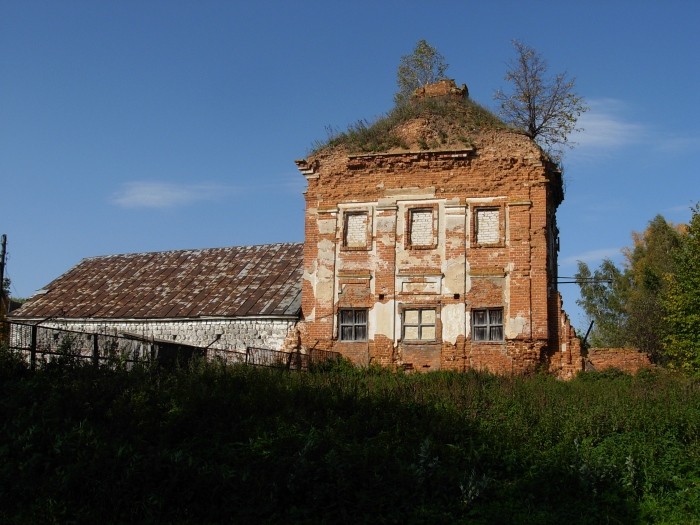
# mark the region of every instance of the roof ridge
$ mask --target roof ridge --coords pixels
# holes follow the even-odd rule
[[[304,243],[300,241],[298,242],[290,242],[268,243],[248,245],[243,245],[201,248],[194,248],[178,249],[154,251],[134,252],[129,252],[86,257],[80,260],[80,262],[120,257],[143,256],[150,256],[158,254],[173,254],[189,252],[206,252],[247,248],[257,248],[278,247],[303,245]]]

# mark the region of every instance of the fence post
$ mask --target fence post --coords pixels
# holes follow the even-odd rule
[[[36,363],[37,341],[37,325],[35,324],[31,326],[30,352],[30,367],[33,372],[36,368]]]
[[[93,342],[92,357],[93,365],[97,368],[99,365],[99,353],[98,334],[94,332],[93,337]]]
[[[246,347],[246,353],[245,364],[248,365],[249,361],[250,347]]]

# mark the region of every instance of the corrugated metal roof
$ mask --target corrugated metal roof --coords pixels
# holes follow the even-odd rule
[[[117,255],[87,258],[51,283],[12,314],[12,318],[78,318],[133,319],[266,316],[271,317],[299,315],[301,300],[301,283],[303,268],[303,243],[281,243],[266,245]]]

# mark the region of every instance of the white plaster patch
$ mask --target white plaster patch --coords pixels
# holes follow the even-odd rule
[[[466,318],[465,311],[465,303],[454,304],[444,305],[441,310],[442,332],[442,340],[451,344],[456,344],[458,337],[464,333],[464,322]]]
[[[444,293],[447,294],[464,293],[464,280],[465,282],[464,265],[458,260],[454,260],[449,263],[445,269],[444,274]]]
[[[390,217],[378,217],[376,221],[376,227],[378,232],[385,233],[392,233],[394,229],[395,221],[395,217],[394,216]]]
[[[336,219],[317,219],[318,230],[320,234],[334,234],[336,231]]]
[[[369,336],[369,339],[374,339],[376,335],[382,335],[393,341],[394,337],[394,324],[395,302],[393,299],[385,303],[375,303],[373,307],[370,311]]]
[[[509,319],[507,324],[505,328],[505,332],[506,338],[514,338],[524,333],[527,324],[527,320],[521,316],[517,316],[517,317]]]

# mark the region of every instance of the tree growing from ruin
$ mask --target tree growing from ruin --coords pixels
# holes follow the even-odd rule
[[[563,153],[563,146],[570,146],[568,138],[571,133],[578,130],[576,126],[579,117],[588,109],[582,98],[574,92],[575,78],[569,78],[566,72],[549,77],[547,63],[535,49],[521,42],[513,41],[516,54],[515,59],[509,62],[505,78],[512,86],[510,93],[499,89],[493,97],[500,103],[500,113],[505,122],[521,130],[536,142],[556,160],[560,160]]]
[[[401,104],[409,100],[412,93],[418,88],[445,78],[445,73],[448,67],[442,54],[425,40],[420,39],[411,54],[402,56],[397,71],[397,84],[399,89],[393,98],[397,104]]]

